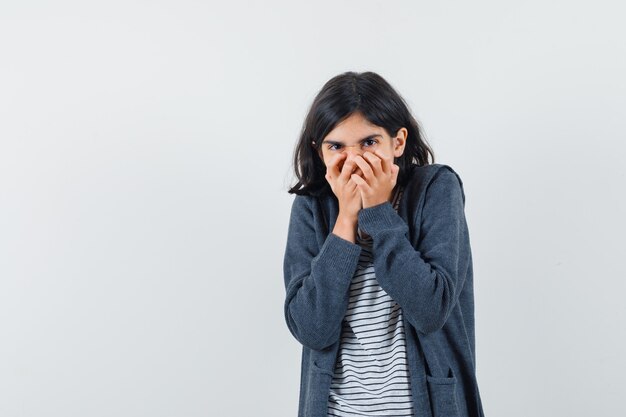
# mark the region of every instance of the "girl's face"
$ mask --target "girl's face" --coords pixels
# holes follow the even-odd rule
[[[399,129],[395,137],[390,137],[382,127],[373,124],[363,117],[361,113],[354,113],[340,123],[330,132],[323,139],[319,151],[320,157],[324,162],[332,160],[333,157],[340,153],[348,153],[347,157],[344,162],[353,159],[359,154],[362,158],[365,151],[373,152],[377,150],[377,154],[386,159],[392,164],[395,157],[400,157],[403,153],[408,132],[406,128]],[[361,169],[357,167],[354,173],[363,176]]]

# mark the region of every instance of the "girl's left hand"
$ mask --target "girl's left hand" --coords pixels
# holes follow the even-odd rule
[[[357,184],[357,187],[361,195],[363,208],[374,206],[389,201],[392,191],[396,184],[399,171],[399,166],[393,163],[393,159],[389,160],[377,150],[373,152],[367,151],[364,152],[363,157],[357,155],[354,160],[363,173],[364,178],[356,174],[351,175],[352,180]]]

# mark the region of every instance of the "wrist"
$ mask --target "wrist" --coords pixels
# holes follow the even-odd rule
[[[346,215],[340,213],[338,216],[333,229],[333,233],[355,244],[356,238],[357,227],[358,221],[358,216],[354,215]]]
[[[351,214],[347,214],[343,212],[339,211],[335,224],[343,227],[356,226],[358,222],[358,213]]]

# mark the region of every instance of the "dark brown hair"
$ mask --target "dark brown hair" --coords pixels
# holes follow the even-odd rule
[[[402,156],[394,159],[394,163],[400,167],[397,183],[404,185],[408,179],[411,169],[415,165],[421,166],[434,163],[434,153],[423,137],[422,131],[416,119],[412,116],[407,104],[391,85],[379,75],[371,71],[359,73],[350,71],[336,76],[327,81],[315,98],[306,116],[294,154],[293,165],[298,181],[287,193],[303,194],[315,196],[321,196],[328,193],[333,194],[329,184],[325,178],[326,168],[319,154],[322,139],[338,124],[353,114],[359,112],[372,124],[382,127],[390,136],[394,136],[400,128],[405,127],[408,131],[405,148]]]

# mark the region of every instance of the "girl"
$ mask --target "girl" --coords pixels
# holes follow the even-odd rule
[[[476,376],[475,357],[473,280],[470,240],[464,212],[465,197],[461,178],[449,165],[434,164],[434,154],[423,138],[417,122],[398,93],[379,74],[347,72],[330,79],[316,97],[307,115],[295,153],[294,166],[298,182],[288,192],[296,194],[291,210],[283,267],[286,292],[284,311],[287,328],[302,347],[299,417],[346,416],[387,416],[484,417]]]

